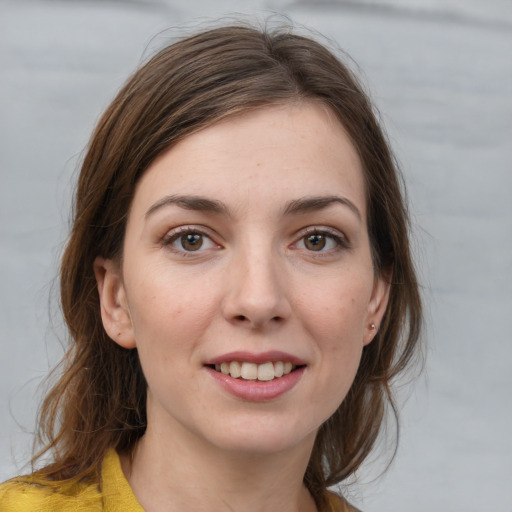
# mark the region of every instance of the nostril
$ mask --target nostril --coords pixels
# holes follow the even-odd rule
[[[274,325],[281,324],[286,318],[280,315],[276,315],[271,317],[259,317],[256,315],[253,316],[249,315],[238,314],[231,317],[231,321],[241,326],[244,325],[249,326],[253,328],[259,329],[268,324]]]

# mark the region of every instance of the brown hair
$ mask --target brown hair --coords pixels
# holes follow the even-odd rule
[[[394,377],[408,365],[418,343],[422,315],[418,286],[410,254],[408,216],[398,169],[367,97],[349,69],[321,44],[285,29],[268,31],[244,26],[229,26],[205,31],[167,46],[134,73],[102,116],[92,136],[77,184],[72,229],[62,261],[60,279],[62,308],[72,342],[64,361],[63,374],[48,394],[41,408],[38,439],[43,447],[32,462],[50,450],[54,462],[37,474],[52,479],[81,478],[95,474],[107,450],[129,451],[146,430],[146,385],[136,350],[123,350],[107,336],[102,324],[93,265],[95,257],[115,258],[121,256],[126,220],[137,182],[154,159],[181,139],[228,116],[267,105],[306,99],[320,102],[328,106],[344,126],[360,156],[365,175],[368,207],[367,221],[376,273],[392,276],[389,306],[375,340],[364,348],[361,363],[350,392],[333,416],[320,428],[304,480],[319,506],[323,506],[325,487],[339,483],[353,473],[371,451],[382,424],[387,403],[395,409],[390,384]]]

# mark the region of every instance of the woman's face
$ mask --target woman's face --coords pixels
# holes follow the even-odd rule
[[[275,452],[311,443],[318,428],[344,400],[356,373],[363,348],[375,334],[369,324],[379,324],[387,303],[388,285],[374,275],[366,223],[365,190],[360,160],[342,126],[326,108],[312,102],[264,108],[222,121],[184,139],[154,162],[139,181],[129,214],[121,269],[111,261],[98,259],[96,263],[104,324],[110,336],[124,348],[137,348],[148,386],[148,429],[178,439],[188,436],[221,449],[263,453]]]

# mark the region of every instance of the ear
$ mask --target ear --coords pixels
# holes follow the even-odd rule
[[[391,284],[391,272],[382,272],[381,274],[375,277],[372,293],[368,307],[368,312],[364,329],[363,345],[369,344],[373,339],[377,333],[383,318],[388,304]]]
[[[99,294],[101,315],[104,328],[110,338],[124,348],[131,349],[136,347],[134,332],[121,273],[119,266],[109,259],[97,257],[94,262],[94,270]]]

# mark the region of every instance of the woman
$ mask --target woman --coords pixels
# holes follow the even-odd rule
[[[72,342],[60,377],[43,404],[40,421],[41,456],[51,452],[53,462],[29,476],[12,479],[0,488],[1,511],[48,510],[229,510],[332,511],[354,510],[343,498],[326,491],[354,473],[373,448],[388,405],[394,407],[389,382],[408,365],[416,349],[421,323],[421,301],[409,250],[407,213],[395,164],[367,97],[346,67],[318,42],[284,31],[262,32],[251,27],[231,26],[205,31],[164,48],[129,79],[98,123],[84,160],[76,192],[73,226],[61,266],[61,301]]]

